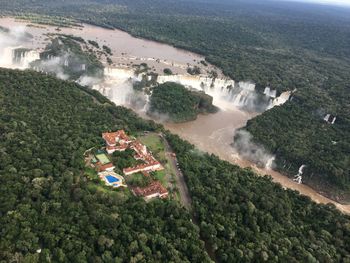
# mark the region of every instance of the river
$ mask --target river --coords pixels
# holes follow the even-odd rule
[[[0,22],[1,26],[11,29],[17,33],[19,33],[24,30],[33,36],[32,40],[24,43],[25,47],[35,49],[43,49],[49,41],[48,34],[64,34],[78,36],[84,38],[86,41],[91,40],[96,41],[100,46],[105,45],[111,48],[113,54],[110,58],[114,61],[112,66],[123,67],[129,67],[133,64],[147,63],[155,72],[161,73],[164,68],[170,68],[175,73],[182,74],[186,72],[188,65],[201,67],[203,71],[207,71],[214,69],[221,73],[219,69],[212,66],[205,67],[199,62],[205,59],[203,56],[176,48],[169,45],[134,37],[124,31],[118,30],[112,30],[91,25],[83,24],[82,27],[61,27],[58,32],[57,27],[40,25],[34,25],[28,21],[18,20],[8,17],[1,17]]]
[[[350,214],[350,205],[343,205],[326,197],[321,195],[307,185],[302,184],[298,184],[289,178],[269,168],[259,168],[254,164],[247,160],[241,159],[231,146],[235,129],[239,128],[244,126],[247,120],[253,116],[238,110],[237,112],[227,111],[222,111],[212,115],[206,116],[200,115],[195,121],[178,124],[164,123],[165,127],[173,133],[177,134],[190,142],[203,151],[217,155],[222,159],[242,167],[250,167],[260,175],[268,175],[272,177],[273,181],[280,184],[285,188],[289,188],[297,191],[304,195],[308,196],[315,202],[324,204],[331,203],[335,205],[342,212]]]
[[[119,30],[111,30],[84,24],[82,28],[60,28],[59,32],[53,26],[26,26],[31,23],[24,21],[18,21],[12,18],[0,18],[0,25],[12,29],[19,31],[24,30],[35,37],[30,41],[25,43],[21,43],[21,46],[34,49],[42,49],[47,44],[49,40],[45,34],[52,33],[71,34],[82,37],[86,40],[94,40],[101,45],[106,45],[112,49],[113,55],[112,59],[114,67],[130,68],[133,63],[137,64],[145,62],[156,72],[161,73],[165,67],[171,68],[174,73],[185,74],[188,65],[197,65],[201,67],[204,72],[214,69],[221,74],[220,70],[211,65],[205,67],[198,62],[205,59],[202,56],[167,45],[134,37],[129,34]],[[279,183],[284,187],[299,191],[301,194],[309,196],[313,200],[318,203],[332,203],[340,210],[350,214],[350,205],[343,205],[327,198],[317,193],[316,191],[305,185],[296,183],[287,177],[277,172],[267,168],[263,169],[246,160],[240,158],[231,146],[235,130],[244,126],[248,120],[257,115],[257,114],[245,112],[231,105],[230,107],[221,107],[220,102],[213,100],[220,109],[216,114],[201,115],[194,121],[178,124],[168,123],[164,123],[166,128],[197,146],[200,150],[217,155],[222,159],[243,167],[251,167],[260,175],[270,175],[275,182]],[[119,98],[111,97],[111,99],[120,104]],[[0,65],[5,64],[1,60]]]

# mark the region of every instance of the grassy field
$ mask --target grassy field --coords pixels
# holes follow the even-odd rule
[[[143,144],[147,146],[149,150],[153,153],[154,157],[163,164],[165,164],[166,160],[165,152],[165,148],[163,143],[161,139],[157,134],[152,133],[147,135],[139,137],[139,139]]]
[[[152,173],[152,177],[156,180],[160,181],[163,184],[161,185],[167,186],[167,183],[166,170],[161,170],[163,171],[156,171]]]
[[[165,146],[162,138],[158,134],[154,133],[152,133],[139,137],[139,140],[148,147],[148,148],[153,154],[156,159],[162,163],[164,170],[162,171],[157,171],[153,173],[153,178],[161,182],[161,184],[169,189],[177,188],[176,182],[174,178],[176,171],[169,154],[166,154]]]
[[[128,185],[135,186],[145,187],[146,186],[150,183],[151,179],[152,178],[144,176],[142,173],[136,173],[134,174],[130,174],[132,175],[125,176],[126,182]]]

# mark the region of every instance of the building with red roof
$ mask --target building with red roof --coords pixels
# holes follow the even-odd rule
[[[125,175],[129,175],[140,172],[148,172],[152,171],[163,170],[164,169],[159,162],[152,162],[154,163],[143,164],[137,165],[133,167],[124,168],[123,171],[123,172]]]
[[[105,164],[97,163],[96,166],[99,172],[108,171],[113,171],[115,167],[113,164],[114,163],[109,163]]]
[[[137,160],[142,160],[145,164],[140,164],[133,167],[125,168],[124,167],[123,171],[125,175],[129,175],[134,173],[155,171],[164,169],[160,163],[156,160],[150,152],[148,152],[147,147],[137,140],[132,141],[126,134],[124,130],[119,130],[115,132],[110,132],[102,133],[102,137],[106,143],[106,150],[108,154],[110,154],[116,151],[124,151],[130,147],[130,148],[134,150],[136,154],[133,156]]]
[[[132,189],[132,192],[137,196],[141,196],[145,198],[145,199],[149,199],[157,197],[162,198],[167,198],[168,196],[168,192],[164,186],[158,181],[152,181],[149,186],[143,187],[136,187]]]
[[[108,153],[109,154],[110,154],[116,151],[124,151],[128,148],[128,144],[132,142],[128,136],[126,134],[124,130],[119,130],[115,132],[110,132],[102,133],[102,138],[105,140],[106,144],[106,149]]]

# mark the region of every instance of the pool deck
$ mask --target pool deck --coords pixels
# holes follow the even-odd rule
[[[113,172],[103,171],[105,172],[101,172],[97,175],[99,175],[100,179],[104,181],[106,185],[111,186],[116,188],[121,187],[127,187],[126,183],[125,185],[124,182],[124,178],[120,175],[117,174]]]

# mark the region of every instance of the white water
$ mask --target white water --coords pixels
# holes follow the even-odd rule
[[[15,50],[20,48],[24,48],[21,46],[11,46],[1,47],[0,45],[0,67],[13,68],[22,69],[26,69],[29,67],[30,63],[38,59],[40,59],[40,55],[39,51],[33,50],[24,51],[21,55],[20,57],[15,57]]]
[[[271,89],[270,87],[266,87],[264,91],[264,93],[265,95],[270,97],[272,98],[276,98],[277,92],[276,90],[271,90]]]
[[[268,87],[265,89],[266,101],[259,100],[257,91],[255,89],[255,84],[251,82],[242,82],[244,81],[236,82],[228,78],[216,78],[214,79],[207,76],[175,75],[168,75],[164,76],[159,76],[157,80],[159,84],[169,81],[179,83],[189,88],[192,88],[203,91],[213,97],[213,104],[223,110],[231,109],[234,107],[241,107],[251,111],[260,110],[265,111],[263,110],[269,109],[275,106],[281,105],[289,99],[291,93],[287,92],[276,98],[276,90],[272,91]]]
[[[92,88],[97,90],[104,95],[114,102],[118,105],[131,106],[134,95],[132,84],[134,80],[138,80],[134,73],[133,69],[114,68],[106,67],[104,70],[104,80],[101,80],[100,83],[93,85]]]
[[[213,104],[223,110],[232,110],[238,107],[246,108],[251,111],[262,108],[262,111],[284,103],[289,99],[290,93],[284,93],[280,96],[274,99],[266,96],[266,101],[259,102],[257,93],[255,90],[255,85],[250,82],[236,82],[228,78],[216,78],[214,79],[204,75],[199,76],[183,75],[158,75],[157,82],[161,84],[169,81],[179,83],[185,86],[185,87],[203,91],[213,97]],[[134,103],[131,98],[135,93],[132,88],[132,83],[135,81],[140,81],[144,75],[141,74],[136,76],[133,70],[129,68],[106,67],[104,71],[104,80],[91,86],[119,105],[130,106],[130,103]],[[148,96],[144,95],[143,101],[148,102]],[[138,100],[142,94],[138,93],[137,92]]]
[[[26,28],[22,26],[18,26],[10,29],[7,33],[0,31],[0,67],[24,69],[28,68],[30,63],[38,59],[39,57],[39,52],[35,50],[22,50],[21,53],[17,53],[17,58],[15,55],[15,49],[26,48],[22,44],[30,41],[30,36],[26,33]]]

